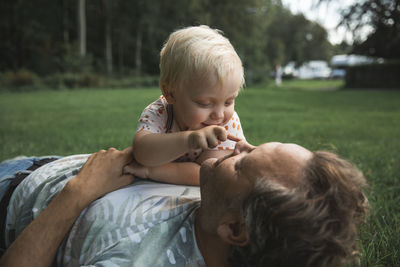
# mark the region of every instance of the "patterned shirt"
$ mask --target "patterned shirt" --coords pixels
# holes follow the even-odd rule
[[[173,122],[170,129],[168,129],[168,113],[167,109],[168,103],[164,96],[160,96],[158,99],[146,107],[142,113],[139,120],[137,131],[141,131],[144,130],[153,133],[179,132],[180,130],[176,122]],[[234,112],[233,116],[227,123],[222,126],[226,129],[228,133],[241,139],[245,141],[245,137],[240,123],[240,120],[236,112]],[[193,151],[187,153],[183,156],[176,160],[178,161],[195,161],[202,151],[201,149]],[[225,140],[227,141],[222,142],[214,148],[210,148],[213,150],[224,150],[229,149],[233,150],[236,143],[230,140]]]
[[[81,214],[74,224],[58,250],[57,257],[57,266],[206,266],[196,243],[194,228],[194,216],[199,204],[200,195],[198,187],[184,186],[178,186],[141,180],[137,180],[134,184],[108,194],[90,204]],[[36,170],[19,185],[13,194],[9,207],[6,224],[6,236],[18,236],[27,225],[40,214],[50,202],[62,189],[68,180],[75,176],[89,155],[76,155],[61,159],[45,165]],[[15,237],[6,240],[8,247]]]

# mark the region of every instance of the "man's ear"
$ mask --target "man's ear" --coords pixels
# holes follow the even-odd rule
[[[245,223],[241,220],[235,219],[230,219],[232,220],[227,220],[219,224],[217,228],[217,233],[222,240],[229,244],[231,244],[237,246],[246,246],[249,242],[249,238]]]
[[[168,87],[170,86],[165,82],[164,82],[162,83],[161,84],[161,88],[163,95],[166,99],[168,103],[169,104],[173,104],[174,102],[174,97],[173,93],[171,93]]]

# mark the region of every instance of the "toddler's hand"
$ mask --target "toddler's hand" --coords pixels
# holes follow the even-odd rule
[[[134,160],[130,163],[131,164],[125,166],[123,170],[123,173],[126,174],[131,174],[135,176],[137,176],[143,179],[145,179],[149,178],[149,168],[138,163]]]
[[[201,149],[200,148],[204,150],[209,148],[213,148],[217,146],[220,140],[221,141],[225,141],[227,138],[228,134],[224,127],[217,126],[208,126],[201,129],[194,131],[189,135],[188,140],[188,145],[190,150],[195,149]]]

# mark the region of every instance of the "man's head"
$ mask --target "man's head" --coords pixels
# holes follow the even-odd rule
[[[230,157],[220,160],[210,160],[205,162],[201,169],[201,183],[202,205],[200,216],[200,223],[205,231],[214,232],[224,241],[232,245],[230,262],[232,266],[334,266],[354,257],[357,250],[355,239],[356,229],[365,215],[367,201],[361,191],[366,182],[363,176],[353,165],[334,154],[326,152],[311,152],[302,147],[293,144],[267,143],[255,148],[247,145],[239,144],[239,149]]]
[[[160,56],[160,83],[163,93],[171,94],[183,90],[189,90],[193,85],[216,86],[210,83],[216,82],[221,85],[232,76],[239,77],[238,89],[242,87],[244,83],[244,73],[241,61],[235,50],[227,38],[222,35],[220,31],[209,28],[208,26],[203,25],[201,26],[188,27],[176,31],[171,34],[161,51]]]

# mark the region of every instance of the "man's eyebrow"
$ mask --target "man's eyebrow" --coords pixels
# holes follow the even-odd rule
[[[226,155],[220,158],[216,161],[214,166],[218,166],[224,161],[232,156],[234,152],[231,153]]]
[[[236,171],[238,171],[240,166],[239,167],[239,162],[241,161],[237,161],[237,163],[236,161],[234,167]]]

